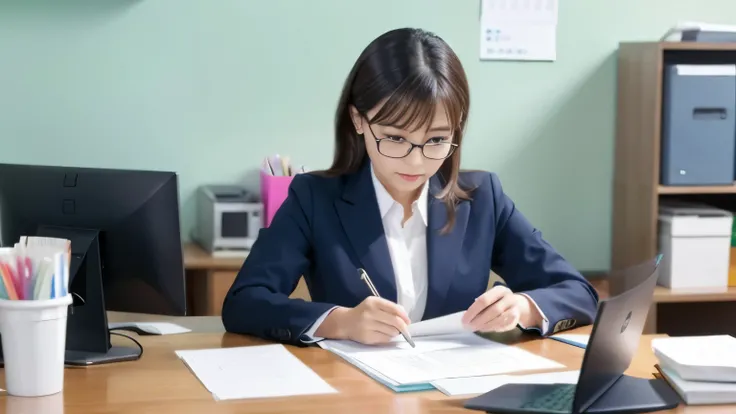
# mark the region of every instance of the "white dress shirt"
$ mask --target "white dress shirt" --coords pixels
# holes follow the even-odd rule
[[[418,198],[412,205],[411,217],[403,224],[404,214],[403,206],[394,200],[375,175],[371,165],[371,175],[387,242],[395,277],[395,282],[397,293],[397,303],[404,308],[411,322],[417,322],[422,320],[426,304],[428,287],[428,265],[426,235],[426,231],[428,223],[428,182],[424,185]],[[314,342],[324,339],[313,335],[326,317],[334,308],[322,314],[302,337],[302,342]],[[542,312],[544,320],[543,332],[547,332],[548,321]]]

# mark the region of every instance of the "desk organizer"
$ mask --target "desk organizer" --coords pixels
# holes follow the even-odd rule
[[[261,197],[263,205],[263,227],[269,227],[278,209],[285,200],[288,194],[289,188],[294,176],[274,176],[261,171],[260,174],[260,181]]]

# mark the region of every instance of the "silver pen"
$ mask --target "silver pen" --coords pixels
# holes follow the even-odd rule
[[[362,280],[367,284],[373,295],[380,298],[381,297],[370,279],[366,271],[361,268],[357,268]],[[415,344],[408,332],[403,332],[399,330],[400,333],[409,344],[413,348],[415,348]]]

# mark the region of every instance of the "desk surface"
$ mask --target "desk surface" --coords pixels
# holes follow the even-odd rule
[[[66,369],[65,392],[56,396],[33,399],[25,399],[6,396],[0,397],[0,407],[5,404],[5,413],[38,412],[74,414],[109,413],[156,413],[165,412],[188,413],[310,413],[400,413],[405,414],[471,412],[461,408],[465,398],[449,398],[436,391],[401,394],[394,393],[335,356],[317,347],[301,348],[286,346],[290,351],[340,392],[335,395],[227,401],[217,402],[175,355],[174,350],[255,345],[267,342],[244,336],[222,333],[219,319],[215,317],[204,317],[195,319],[168,319],[174,322],[210,331],[177,335],[136,337],[144,345],[144,355],[138,361],[86,368]],[[579,369],[584,350],[557,341],[523,338],[512,335],[502,339],[516,340],[519,347],[562,363],[569,369]],[[651,336],[645,336],[628,374],[641,377],[652,377],[655,360],[650,348]],[[678,413],[700,413],[723,412],[724,407],[679,407]],[[163,320],[152,316],[139,315],[111,314],[110,320]],[[124,345],[128,339],[113,337],[116,344]],[[588,333],[590,328],[584,327],[570,333]],[[4,376],[0,376],[0,386],[4,385]]]

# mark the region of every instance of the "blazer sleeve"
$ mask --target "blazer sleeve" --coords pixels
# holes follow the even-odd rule
[[[555,333],[575,327],[593,323],[599,298],[597,292],[581,274],[557,252],[516,208],[513,202],[504,192],[496,174],[491,173],[490,178],[495,214],[495,239],[492,256],[492,270],[501,276],[512,291],[528,295],[537,305],[549,321],[549,330],[544,335]]]
[[[268,228],[261,229],[258,237],[224,300],[221,317],[225,328],[228,332],[253,335],[262,338],[302,346],[306,345],[299,339],[319,317],[336,305],[289,298],[299,280],[310,268],[312,233],[310,222],[312,211],[312,193],[307,173],[294,176],[285,200],[279,208]]]

